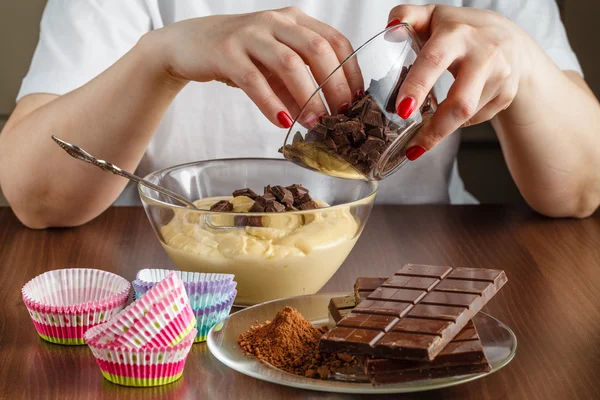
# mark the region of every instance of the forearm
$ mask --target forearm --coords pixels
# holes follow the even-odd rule
[[[600,203],[600,105],[588,89],[581,87],[555,66],[539,48],[539,54],[534,55],[533,72],[527,79],[522,80],[518,93],[510,107],[491,121],[498,135],[510,171],[523,196],[532,207],[545,215],[558,217],[567,216],[585,217],[593,213]]]
[[[66,155],[50,138],[54,135],[81,146],[100,158],[106,159],[125,169],[135,170],[155,130],[171,101],[184,85],[163,72],[150,45],[143,39],[133,49],[111,67],[84,86],[56,99],[34,111],[19,121],[10,121],[0,136],[0,181],[3,191],[15,212],[23,222],[32,227],[65,226],[81,224],[95,217],[114,201],[127,182],[124,178],[105,173],[93,166],[76,161]]]

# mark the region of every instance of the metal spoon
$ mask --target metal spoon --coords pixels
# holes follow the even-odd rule
[[[52,139],[64,150],[73,157],[96,166],[107,172],[109,172],[123,177],[152,189],[165,195],[166,196],[175,200],[189,208],[198,209],[191,201],[180,195],[162,187],[156,185],[146,180],[128,172],[118,167],[107,161],[98,159],[93,156],[81,148],[58,138],[52,134]]]

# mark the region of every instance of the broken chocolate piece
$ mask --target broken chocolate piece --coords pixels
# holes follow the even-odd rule
[[[284,212],[286,207],[282,204],[276,201],[271,201],[265,208],[265,212]]]
[[[367,136],[363,128],[360,128],[360,129],[353,132],[352,131],[352,136],[354,145],[359,145],[363,143],[366,139]]]
[[[294,199],[293,195],[291,191],[281,186],[276,186],[272,187],[272,193],[280,203],[283,203],[288,206],[293,205],[294,201]]]
[[[243,189],[239,189],[234,191],[232,195],[233,197],[244,196],[251,198],[253,200],[255,200],[258,196],[256,193],[249,188],[245,188]]]
[[[385,147],[385,141],[383,141],[383,140],[373,136],[369,136],[365,142],[360,148],[360,151],[365,155],[369,154],[371,151],[375,150],[379,150]]]
[[[381,112],[377,110],[368,110],[368,111],[364,113],[363,119],[363,123],[369,125],[377,127],[382,127],[383,125],[383,121]]]
[[[295,144],[299,142],[304,142],[304,139],[301,133],[299,132],[300,131],[296,132],[293,138],[293,139],[292,143]],[[282,148],[278,150],[280,151],[278,152],[282,152]]]
[[[367,133],[368,136],[372,136],[383,139],[384,138],[384,134],[382,129],[379,127],[373,127],[368,130]]]
[[[210,206],[210,211],[225,212],[229,212],[233,210],[233,204],[230,202],[226,200],[222,200]]]
[[[299,205],[299,209],[302,210],[313,210],[319,208],[317,203],[313,200],[308,200],[310,201],[303,202],[303,203]]]
[[[309,130],[306,135],[305,142],[310,143],[317,143],[321,142],[325,139],[327,130],[323,133],[324,132],[320,132],[313,130]]]
[[[327,129],[332,130],[334,129],[336,122],[336,117],[327,115],[321,118],[321,122]]]
[[[268,185],[264,187],[264,194],[271,194],[271,185]]]

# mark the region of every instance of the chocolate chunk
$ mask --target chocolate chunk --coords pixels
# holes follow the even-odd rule
[[[328,129],[326,126],[319,123],[316,123],[311,129],[311,131],[324,135],[326,135],[328,130]]]
[[[359,145],[363,143],[366,139],[367,135],[365,133],[364,129],[360,128],[360,129],[353,132],[352,131],[352,136],[354,145]]]
[[[255,206],[257,205],[264,210],[268,204],[276,200],[275,196],[271,193],[269,192],[261,196],[258,196],[255,200]],[[271,188],[270,185],[265,188],[265,191],[268,187],[270,192]]]
[[[296,201],[301,198],[305,195],[309,193],[309,191],[301,185],[299,184],[294,184],[290,186],[287,186],[286,189],[290,191],[294,197],[294,201]]]
[[[370,110],[366,112],[365,113],[363,117],[363,123],[364,123],[368,125],[379,127],[383,127],[383,122],[381,112],[380,112],[376,110]]]
[[[270,194],[272,193],[271,189],[271,185],[268,185],[264,187],[264,194]]]
[[[232,197],[245,196],[250,198],[253,200],[254,200],[259,196],[249,188],[245,188],[243,189],[239,189],[234,191],[232,195],[234,196]]]
[[[385,110],[390,113],[395,113],[395,106],[396,100],[398,96],[399,90],[407,75],[410,69],[405,66],[404,65],[391,93],[386,104]]]
[[[293,138],[293,139],[292,143],[294,144],[304,142],[304,139],[301,133],[299,131],[297,132],[296,132]],[[279,152],[282,152],[280,148]]]
[[[345,122],[349,120],[349,119],[350,118],[343,114],[339,114],[335,116],[335,119],[337,123]]]
[[[288,206],[293,205],[294,201],[294,197],[291,191],[281,186],[274,186],[272,189],[272,193],[280,203],[282,203]]]
[[[222,200],[210,206],[210,211],[227,212],[229,212],[233,210],[233,204],[230,202],[226,200]]]
[[[262,227],[262,217],[258,216],[247,216],[243,215],[241,216],[235,216],[234,219],[234,225],[240,227],[246,226],[257,227]]]
[[[341,147],[350,144],[350,140],[349,140],[347,135],[342,133],[343,134],[338,134],[334,136],[333,135],[333,140],[337,147]]]
[[[368,129],[367,134],[367,135],[372,136],[383,139],[384,137],[383,130],[379,127],[375,127]]]
[[[306,135],[305,141],[309,143],[319,143],[321,142],[325,139],[326,135],[326,131],[324,132],[325,133],[312,130],[309,130]]]
[[[255,201],[255,202],[251,208],[250,208],[249,212],[265,212],[265,209],[266,205],[263,205],[258,202]]]
[[[360,148],[360,151],[365,155],[369,154],[372,151],[381,149],[385,147],[385,141],[383,141],[383,140],[373,136],[369,136],[365,142]]]
[[[297,209],[294,205],[286,205],[285,211],[298,211],[298,207]]]
[[[265,212],[284,212],[286,208],[284,205],[276,201],[271,201],[265,208]]]
[[[337,146],[333,139],[331,137],[327,136],[323,141],[323,144],[328,148],[334,150],[338,147]]]
[[[311,210],[319,208],[317,203],[313,200],[308,200],[310,201],[303,202],[303,203],[299,205],[299,209],[302,210]]]
[[[337,125],[340,129],[342,133],[352,133],[356,131],[361,129],[362,127],[361,123],[356,119],[352,119],[345,122],[342,122]]]
[[[338,153],[343,156],[346,156],[352,149],[352,148],[348,143],[347,145],[339,146],[337,149]]]
[[[336,122],[336,118],[333,116],[329,116],[327,115],[321,118],[321,122],[327,129],[332,130],[334,129]]]

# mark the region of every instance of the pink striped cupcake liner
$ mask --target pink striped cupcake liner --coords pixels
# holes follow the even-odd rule
[[[167,296],[160,299],[152,298],[157,296],[157,292],[149,292],[135,303],[143,310],[143,317],[131,319],[126,316],[122,318],[123,325],[114,325],[110,332],[115,333],[114,344],[136,348],[144,346],[149,347],[157,347],[173,345],[182,340],[196,325],[196,320],[191,308],[184,287],[178,287],[170,292]],[[147,304],[152,304],[151,308],[147,308]]]
[[[233,281],[234,275],[230,274],[204,273],[167,270],[163,269],[143,269],[138,272],[136,280],[132,283],[135,292],[134,296],[142,296],[166,275],[174,272],[182,279],[193,311],[196,316],[198,335],[195,341],[200,342],[205,341],[209,330],[217,323],[226,317],[229,313],[237,292],[236,288],[237,282]]]
[[[177,345],[160,347],[133,349],[112,344],[104,344],[90,339],[88,344],[105,378],[109,381],[123,386],[148,387],[169,384],[179,379],[183,374],[185,363],[197,332],[193,328]],[[87,339],[100,336],[105,329],[102,325],[91,329],[86,334]]]
[[[54,343],[68,345],[80,345],[85,344],[84,334],[89,329],[99,324],[106,322],[123,309],[129,296],[130,283],[118,275],[105,271],[94,269],[61,269],[47,272],[36,277],[27,283],[22,289],[22,297],[38,335],[45,340]]]
[[[114,345],[132,348],[152,347],[177,344],[195,325],[195,319],[182,281],[174,274],[169,274],[159,283],[119,313],[100,330],[94,331],[94,335],[90,335],[88,340],[105,344],[113,343]]]

